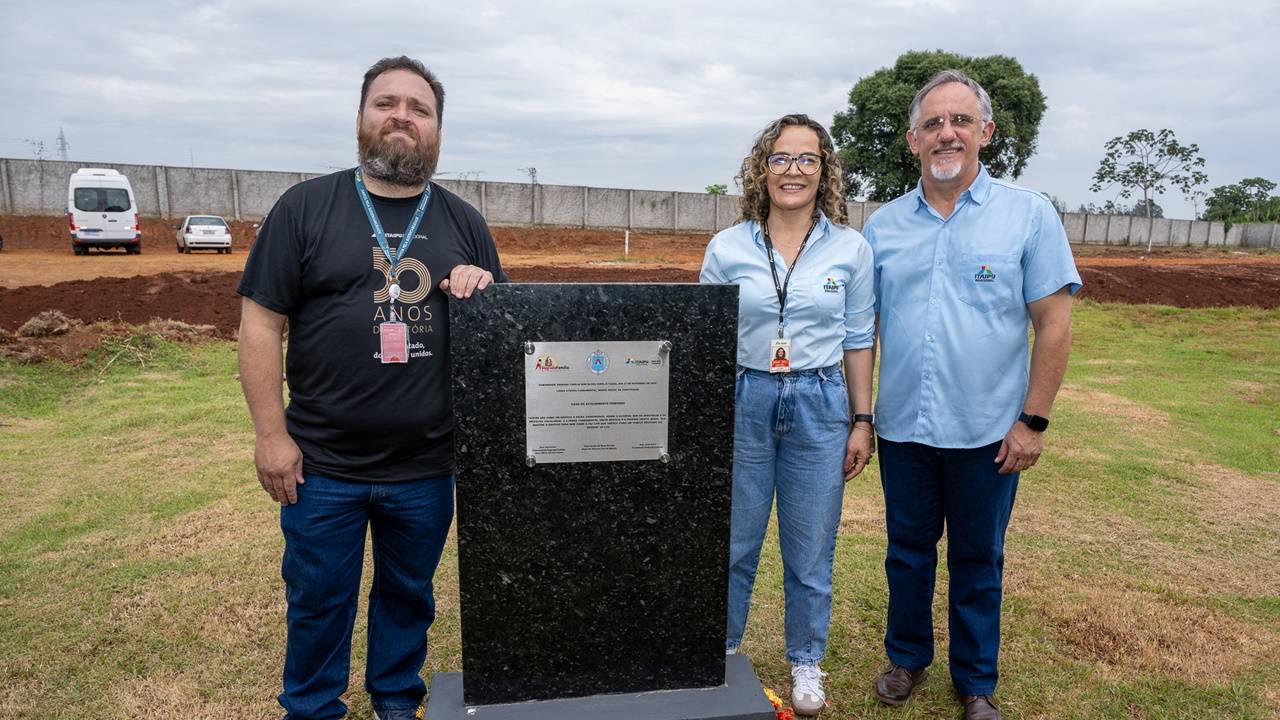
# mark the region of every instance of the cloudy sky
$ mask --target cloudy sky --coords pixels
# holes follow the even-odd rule
[[[33,157],[33,141],[56,159],[59,128],[66,134],[72,160],[321,172],[354,164],[354,119],[362,72],[379,57],[404,53],[420,58],[443,79],[447,91],[441,173],[471,173],[483,180],[528,181],[519,168],[536,167],[540,183],[699,191],[712,182],[729,184],[755,133],[779,114],[803,111],[828,124],[858,79],[892,63],[904,51],[940,49],[967,55],[1010,54],[1038,77],[1048,104],[1036,153],[1019,183],[1057,195],[1072,207],[1115,197],[1087,191],[1107,140],[1136,128],[1172,128],[1181,141],[1199,143],[1212,187],[1259,175],[1280,183],[1280,91],[1274,74],[1280,6],[1275,0],[1011,2],[884,0],[703,3],[656,0],[645,2],[397,2],[328,4],[246,0],[207,2],[3,1],[0,18],[0,157]],[[1191,205],[1174,192],[1158,200],[1171,216],[1190,217]]]

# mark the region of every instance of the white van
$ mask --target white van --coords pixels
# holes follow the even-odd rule
[[[73,252],[77,255],[87,254],[90,247],[109,248],[122,247],[130,254],[141,254],[141,234],[135,197],[128,178],[114,169],[80,168],[70,176],[68,195],[68,217]]]

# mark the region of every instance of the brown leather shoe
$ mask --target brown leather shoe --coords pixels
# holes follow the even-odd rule
[[[1001,713],[995,705],[990,694],[981,696],[963,696],[959,698],[964,709],[963,720],[1001,720]]]
[[[914,672],[900,666],[894,665],[877,679],[874,686],[874,692],[877,699],[883,703],[895,706],[904,704],[908,700],[915,689],[927,679],[928,670],[924,667]]]

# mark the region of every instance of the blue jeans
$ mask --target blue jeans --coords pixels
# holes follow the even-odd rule
[[[367,527],[372,529],[373,577],[368,609],[368,635],[365,686],[376,711],[418,707],[426,691],[420,675],[426,656],[426,632],[435,616],[432,581],[453,516],[453,476],[446,476],[399,483],[358,483],[309,474],[298,488],[298,503],[281,507],[280,522],[285,541],[282,569],[287,601],[287,640],[282,693],[277,697],[289,720],[307,720],[342,717],[348,708],[338,699],[348,686],[351,638],[357,607]]]
[[[937,562],[937,544],[946,525],[949,580],[948,616],[950,673],[955,690],[962,695],[994,694],[998,677],[1004,539],[1016,493],[1019,474],[999,475],[994,460],[1001,443],[973,449],[941,449],[915,443],[901,443],[879,440],[882,484],[885,496],[888,544],[885,566],[889,590],[888,619],[885,646],[890,662],[913,671],[930,665],[934,657],[932,606]]]
[[[825,654],[831,609],[833,559],[843,497],[843,462],[849,430],[849,408],[846,384],[837,365],[826,368],[775,375],[739,367],[736,392],[727,636],[727,649],[736,649],[745,633],[752,590],[763,541],[776,494],[785,604],[784,626],[788,660],[793,664],[816,665]]]

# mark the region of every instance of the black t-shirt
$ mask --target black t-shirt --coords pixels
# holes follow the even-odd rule
[[[410,357],[406,364],[381,364],[379,324],[389,319],[389,265],[375,237],[356,191],[352,169],[296,184],[281,197],[265,219],[248,258],[238,292],[262,306],[289,317],[286,369],[290,400],[286,413],[287,428],[303,453],[305,472],[357,481],[406,481],[454,472],[447,299],[437,286],[456,265],[475,265],[491,271],[497,281],[505,282],[493,239],[480,213],[452,193],[434,184],[426,214],[398,270],[401,293],[395,312],[407,326]],[[391,249],[397,248],[421,197],[395,199],[371,196]]]

